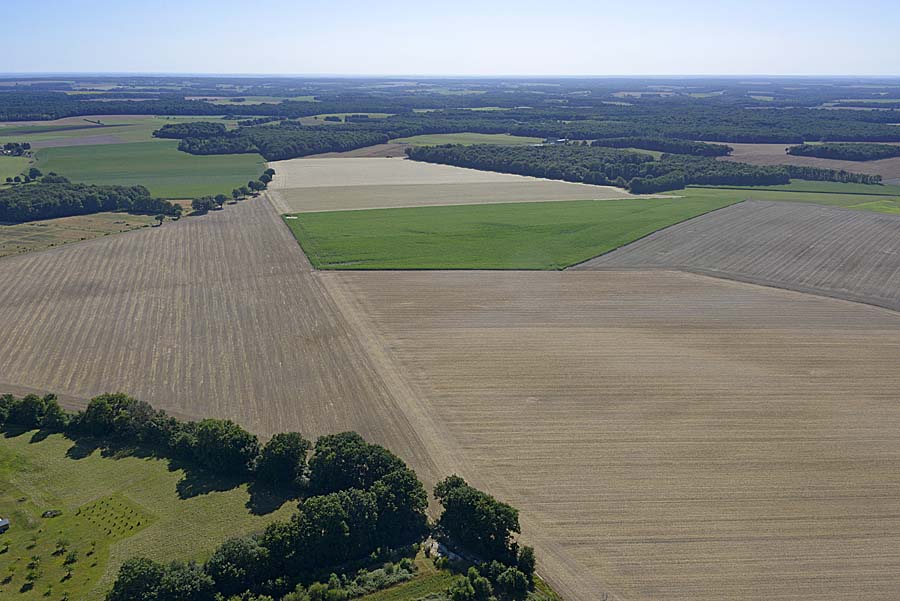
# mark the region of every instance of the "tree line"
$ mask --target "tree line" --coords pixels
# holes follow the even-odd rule
[[[864,143],[823,143],[819,144],[803,144],[789,147],[786,152],[790,155],[854,161],[870,161],[896,157],[900,157],[900,146],[886,144]]]
[[[633,148],[671,153],[713,157],[730,155],[733,150],[731,146],[720,144],[713,144],[688,140],[682,140],[659,138],[627,137],[623,138],[606,138],[593,141],[592,146],[615,148]]]
[[[275,170],[271,168],[267,168],[257,180],[250,180],[246,185],[232,190],[231,195],[232,200],[237,201],[245,198],[249,196],[257,196],[259,192],[265,190],[275,175]],[[228,200],[228,196],[222,193],[213,196],[209,195],[193,199],[191,203],[192,209],[198,213],[205,213],[211,210],[217,210],[222,209],[224,205]]]
[[[110,211],[123,211],[143,214],[180,216],[182,210],[181,206],[159,198],[153,198],[144,186],[91,185],[71,183],[66,178],[51,173],[32,183],[0,189],[0,221],[14,223]]]
[[[0,427],[44,430],[110,447],[139,448],[153,456],[172,459],[212,472],[287,490],[300,499],[291,518],[271,523],[262,533],[225,540],[205,563],[181,562],[162,563],[135,557],[122,564],[107,601],[207,601],[260,599],[294,601],[348,598],[340,586],[321,584],[330,572],[348,572],[402,547],[419,542],[430,532],[478,558],[472,571],[454,581],[447,594],[454,601],[520,601],[533,587],[535,561],[533,549],[519,546],[514,537],[520,532],[517,510],[472,487],[456,475],[436,484],[434,494],[445,510],[432,527],[425,516],[429,497],[414,471],[390,451],[351,432],[320,436],[314,444],[297,432],[278,433],[263,445],[255,436],[229,420],[181,421],[123,393],[93,397],[84,410],[71,414],[62,409],[54,395],[0,396]]]
[[[663,154],[659,160],[641,153],[590,146],[572,145],[549,146],[446,145],[406,149],[407,155],[413,160],[583,183],[618,186],[636,193],[651,193],[682,188],[687,185],[718,185],[751,186],[788,184],[792,177],[825,181],[852,181],[860,183],[879,183],[880,177],[823,169],[798,169],[791,166],[759,166],[730,161],[718,161],[708,157],[671,154]]]

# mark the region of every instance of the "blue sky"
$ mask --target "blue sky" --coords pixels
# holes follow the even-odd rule
[[[900,75],[900,0],[793,0],[695,1],[659,0],[531,1],[462,0],[439,2],[368,0],[238,2],[231,0],[48,0],[38,3],[2,0],[4,52],[0,56],[0,72],[146,72],[295,74],[639,75],[644,74]]]

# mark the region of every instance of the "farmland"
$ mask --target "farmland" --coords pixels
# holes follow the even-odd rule
[[[777,78],[760,82],[730,79],[470,79],[136,76],[1,82],[0,122],[0,142],[31,142],[36,166],[80,182],[147,186],[154,195],[179,199],[222,193],[256,179],[267,165],[251,148],[279,160],[266,193],[152,228],[152,216],[102,213],[0,227],[0,393],[56,392],[65,408],[80,408],[98,393],[122,390],[183,419],[228,418],[262,438],[291,429],[309,437],[353,429],[410,463],[427,487],[453,472],[521,511],[522,543],[535,546],[539,572],[567,601],[894,600],[900,587],[900,371],[900,173],[898,159],[860,163],[787,156],[786,146],[821,141],[900,143],[897,112],[839,109],[841,99],[899,98],[897,81]],[[40,432],[11,430],[0,437],[0,515],[11,514],[15,527],[0,538],[0,598],[97,598],[129,556],[202,560],[227,536],[255,531],[294,508],[233,481],[205,480],[168,462]],[[414,601],[446,590],[452,577],[419,553],[417,576],[360,601]],[[210,120],[226,127],[183,127],[190,143],[151,136],[161,125]],[[699,141],[730,144],[738,165],[696,155]],[[422,146],[453,143],[460,146],[454,167]],[[168,449],[193,448],[189,429],[166,431]],[[643,157],[581,142],[650,145]],[[844,169],[855,173],[755,168],[786,163]],[[303,571],[306,550],[298,537],[284,555]],[[76,209],[109,207],[84,194],[69,202]],[[0,171],[20,172],[29,161],[0,158]],[[42,573],[32,589],[24,581],[36,560]],[[73,576],[65,578],[67,551],[78,552]],[[405,151],[433,159],[434,163],[404,159]],[[533,146],[547,137],[575,143]],[[65,189],[38,199],[50,206]],[[46,509],[62,509],[58,518],[40,518]],[[252,474],[258,453],[240,468]]]
[[[0,389],[52,390],[74,399],[85,399],[110,390],[123,390],[178,415],[234,419],[263,436],[293,428],[310,436],[351,429],[386,445],[413,464],[426,480],[436,474],[406,416],[354,342],[349,325],[333,305],[297,245],[265,199],[248,200],[209,215],[45,251],[0,260],[0,280],[18,284],[0,288],[0,322],[7,340],[0,351]]]
[[[784,164],[846,170],[851,172],[881,175],[887,183],[900,183],[900,158],[891,158],[861,163],[856,161],[847,161],[788,155],[784,152],[788,145],[780,144],[739,144],[729,143],[734,149],[733,154],[721,160],[729,160],[758,165],[773,165]]]
[[[347,212],[302,213],[290,216],[286,221],[314,265],[321,269],[560,269],[619,247],[662,228],[729,205],[733,200],[699,200],[674,198],[633,198],[613,201],[584,201],[477,205],[374,210]]]
[[[0,125],[0,142],[13,141],[31,143],[34,148],[96,144],[105,144],[153,141],[152,132],[167,124],[212,119],[219,121],[220,117],[151,116],[147,115],[98,115],[61,119],[57,121],[24,123],[10,122]],[[221,121],[228,126],[234,126],[234,121]]]
[[[900,457],[895,453],[900,412],[894,397],[900,378],[893,366],[900,347],[900,319],[893,313],[861,305],[690,274],[629,272],[455,272],[327,273],[322,279],[371,332],[364,336],[392,370],[398,370],[466,468],[463,475],[522,508],[523,529],[540,550],[544,572],[565,599],[656,599],[699,601],[730,599],[787,598],[803,601],[849,597],[889,600],[900,585],[900,560],[894,550],[900,541]]]
[[[149,189],[152,195],[168,198],[188,198],[211,194],[226,193],[258,177],[264,169],[264,160],[258,155],[196,156],[177,151],[177,141],[153,141],[136,143],[46,148],[37,152],[36,166],[46,173],[52,171],[68,177],[73,181],[92,184],[143,185]]]
[[[628,198],[628,194],[616,188],[545,180],[535,178],[415,162],[400,158],[333,158],[295,159],[270,163],[277,173],[272,185],[271,197],[279,211],[284,213],[337,210],[419,206],[535,201]]]
[[[657,267],[687,270],[768,285],[834,296],[899,309],[900,303],[896,291],[900,285],[900,217],[818,206],[754,201],[748,201],[651,235],[613,253],[594,259],[579,267],[584,269]]]
[[[98,213],[90,215],[82,215],[37,221],[18,224],[0,225],[0,258],[11,255],[41,250],[73,242],[78,242],[112,234],[150,226],[156,223],[152,216],[117,213]]]
[[[46,598],[51,589],[55,599],[68,592],[71,599],[102,599],[102,591],[110,585],[120,563],[137,554],[165,561],[176,559],[205,559],[225,537],[256,531],[272,520],[284,518],[291,511],[291,503],[278,508],[279,503],[257,515],[250,510],[251,498],[246,486],[207,477],[205,482],[188,476],[181,469],[169,468],[166,461],[130,456],[112,458],[57,435],[44,438],[36,432],[7,432],[0,445],[0,505],[15,526],[2,538],[11,545],[0,557],[3,570],[0,597],[25,601]],[[29,558],[39,557],[41,575],[32,587],[24,586]],[[65,577],[64,559],[73,551],[72,577]],[[47,510],[63,511],[60,517],[45,519],[40,515]],[[65,551],[58,552],[60,541],[66,545]]]

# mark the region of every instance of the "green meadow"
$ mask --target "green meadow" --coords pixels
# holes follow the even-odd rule
[[[38,151],[36,165],[45,173],[53,171],[69,178],[73,181],[92,184],[133,185],[138,184],[146,186],[153,195],[166,198],[188,198],[221,193],[229,194],[231,190],[257,178],[265,168],[264,158],[256,154],[197,156],[178,151],[178,141],[157,140],[145,142],[47,148]]]
[[[138,454],[117,454],[91,448],[54,434],[45,438],[35,432],[6,432],[0,440],[0,515],[11,520],[11,529],[0,537],[0,599],[9,600],[68,599],[101,600],[123,561],[134,556],[150,557],[159,561],[205,559],[225,539],[258,531],[275,519],[285,519],[293,510],[294,503],[251,495],[246,485],[188,474],[163,460],[143,457]],[[61,511],[57,517],[41,517],[47,511]]]

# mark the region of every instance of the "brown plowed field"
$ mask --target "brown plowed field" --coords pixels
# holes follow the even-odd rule
[[[734,149],[734,153],[722,159],[758,165],[773,165],[786,164],[843,170],[851,172],[873,175],[880,175],[886,180],[900,179],[900,157],[871,161],[847,161],[787,155],[785,151],[789,144],[751,144],[729,143]]]
[[[270,187],[270,194],[278,210],[283,213],[318,211],[461,204],[629,198],[629,194],[618,188],[557,181],[412,161],[401,158],[323,158],[315,160],[295,159],[270,163],[277,173]]]
[[[573,269],[646,268],[658,267],[683,270],[858,301],[900,310],[900,216],[797,203],[761,201],[745,201],[659,231],[613,252],[589,261]]]
[[[264,198],[227,206],[225,210],[152,228],[0,260],[0,390],[29,389],[60,392],[68,398],[85,398],[104,392],[122,390],[180,415],[230,418],[263,435],[295,428],[310,435],[352,428],[386,444],[433,478],[436,472],[416,432],[355,340],[351,328],[331,301],[294,239]]]
[[[900,380],[900,315],[875,307],[685,273],[616,271],[544,273],[428,272],[329,273],[323,278],[350,312],[369,325],[381,358],[405,378],[413,394],[441,427],[435,431],[459,452],[465,476],[521,508],[526,531],[539,546],[541,569],[569,600],[597,601],[607,591],[612,599],[705,601],[775,599],[810,601],[857,599],[894,601],[900,586]]]

